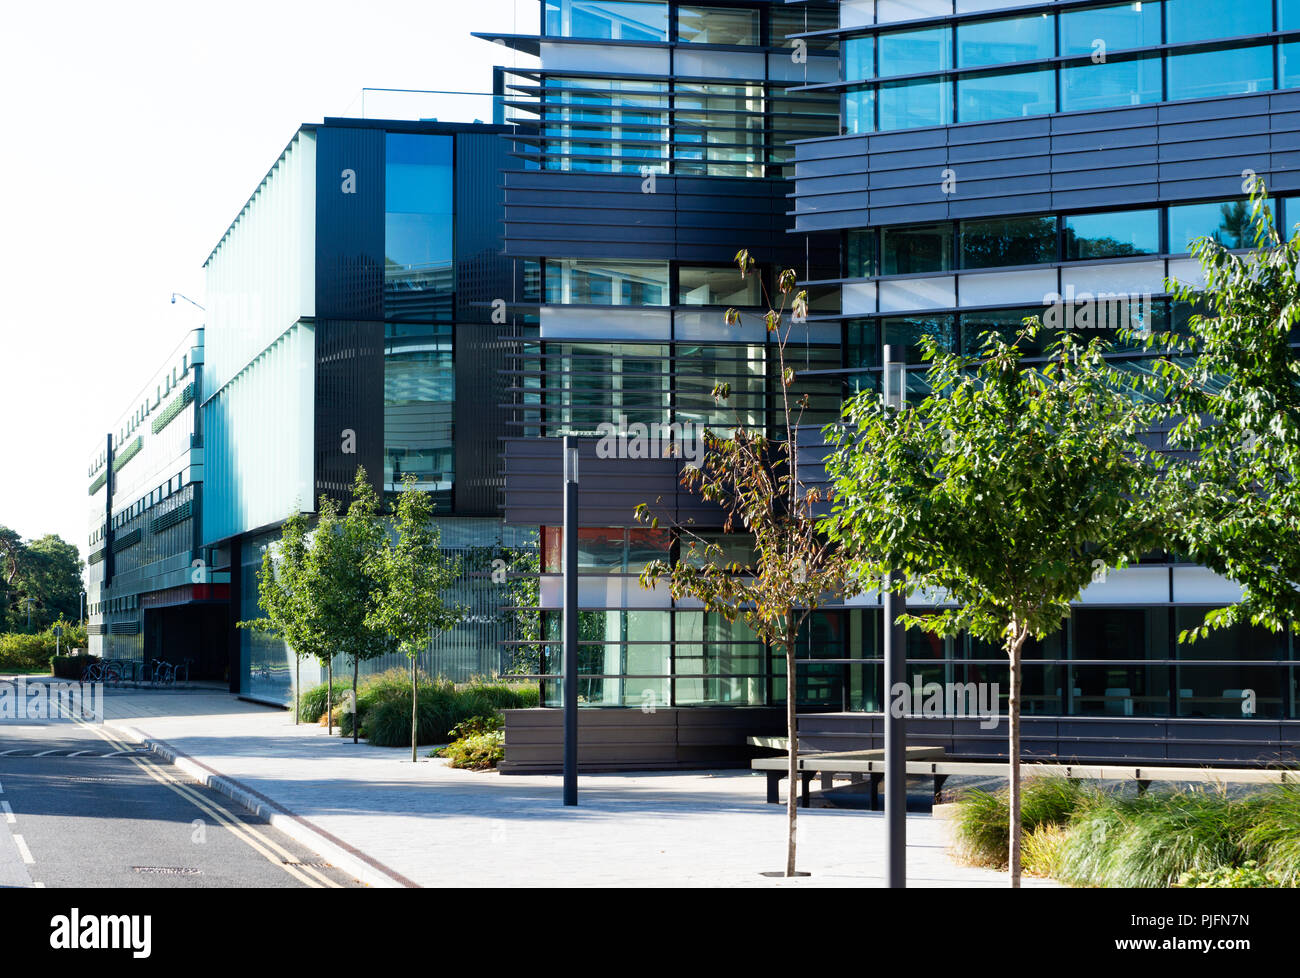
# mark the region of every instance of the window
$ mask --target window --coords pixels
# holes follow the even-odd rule
[[[1278,0],[1278,29],[1284,31],[1300,28],[1300,0]]]
[[[675,170],[679,173],[742,177],[763,175],[764,159],[764,92],[761,84],[733,85],[712,85],[679,83],[675,86],[674,115],[675,122],[674,145]]]
[[[882,273],[886,275],[927,273],[951,270],[953,249],[953,225],[948,223],[933,225],[882,229]]]
[[[1170,207],[1168,211],[1169,249],[1172,254],[1189,253],[1191,242],[1202,236],[1208,236],[1229,249],[1245,249],[1253,246],[1249,204],[1243,200],[1234,202],[1206,203]]]
[[[862,230],[854,229],[846,232],[846,275],[851,278],[875,276],[877,273],[878,261],[876,232],[872,230]]]
[[[958,67],[974,67],[1006,64],[1054,57],[1055,52],[1054,23],[1051,14],[1045,13],[1021,17],[960,23],[957,30],[957,55]]]
[[[1024,328],[1024,319],[1031,317],[1043,317],[1044,310],[1040,307],[1021,307],[1001,310],[992,310],[974,313],[963,313],[961,319],[961,335],[963,352],[968,355],[976,354],[980,350],[986,333],[994,332],[1007,342],[1014,342]],[[1035,340],[1022,340],[1019,347],[1029,355],[1034,355],[1042,352],[1054,338],[1041,331]]]
[[[677,29],[679,42],[724,45],[758,45],[760,41],[760,13],[756,10],[743,8],[683,6],[678,9]]]
[[[1167,38],[1169,44],[1266,33],[1272,32],[1272,0],[1232,0],[1226,3],[1221,0],[1166,0]]]
[[[952,82],[946,78],[935,78],[901,82],[881,83],[878,94],[879,106],[879,130],[884,131],[930,126],[948,125],[952,123]]]
[[[1061,55],[1102,55],[1121,49],[1157,46],[1161,44],[1161,15],[1160,2],[1132,2],[1103,7],[1061,12],[1059,30]]]
[[[668,267],[666,262],[606,261],[595,259],[546,260],[546,303],[654,306],[668,304]]]
[[[1086,110],[1145,104],[1160,101],[1162,97],[1161,59],[1156,57],[1125,60],[1112,60],[1098,63],[1086,62],[1082,64],[1063,66],[1061,70],[1061,111]]]
[[[398,492],[405,476],[415,476],[419,489],[432,493],[439,513],[451,511],[454,481],[455,455],[453,446],[455,381],[451,325],[390,324],[386,326],[384,373],[384,407],[385,491]]]
[[[1030,71],[998,73],[964,76],[958,80],[958,117],[961,122],[981,121],[1046,114],[1055,111],[1055,71],[1049,67]]]
[[[1280,87],[1286,88],[1300,87],[1300,42],[1280,43],[1279,53]]]
[[[1067,216],[1063,220],[1064,257],[1066,261],[1111,258],[1159,253],[1159,210],[1153,209],[1136,211]]]
[[[874,62],[875,40],[873,36],[848,39],[844,45],[843,66],[843,77],[846,82],[873,78],[875,73]]]
[[[949,27],[883,33],[878,36],[879,60],[879,74],[883,77],[895,75],[908,75],[952,69],[952,33]]]
[[[718,268],[684,266],[679,269],[679,304],[686,305],[755,306],[761,304],[760,276],[756,273],[748,274],[742,279],[737,269],[733,266]]]
[[[455,288],[453,262],[454,206],[452,184],[452,137],[391,133],[385,136],[385,309],[387,318],[450,319]]]
[[[564,37],[640,41],[666,41],[668,37],[668,2],[637,2],[633,0],[547,0],[545,8],[547,35]]]
[[[1268,44],[1168,55],[1166,66],[1168,99],[1202,98],[1271,90],[1273,86],[1273,46]]]
[[[875,109],[876,93],[874,88],[859,88],[846,91],[844,101],[844,127],[848,135],[874,131],[875,125]]]
[[[961,267],[966,269],[1029,265],[1053,261],[1056,257],[1056,219],[1052,215],[1035,217],[1007,218],[960,222]]]
[[[955,324],[953,315],[942,315],[930,317],[913,317],[885,319],[881,321],[884,344],[890,346],[902,346],[906,348],[906,363],[922,363],[922,351],[919,344],[923,336],[933,336],[940,350],[951,351],[955,350]],[[913,381],[923,380],[920,376],[915,377],[909,372],[908,380],[909,394],[912,389]]]

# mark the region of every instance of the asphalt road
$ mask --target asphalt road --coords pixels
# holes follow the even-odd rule
[[[201,786],[156,755],[142,751],[136,745],[104,739],[105,730],[69,721],[0,720],[0,886],[97,888],[346,887],[363,885],[223,796]]]

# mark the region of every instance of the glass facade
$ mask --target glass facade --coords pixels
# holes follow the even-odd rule
[[[1036,12],[1017,16],[959,19],[955,24],[879,30],[843,40],[841,125],[848,134],[995,120],[1257,92],[1297,86],[1300,73],[1294,60],[1294,38],[1268,39],[1271,32],[1300,29],[1300,16],[1290,1],[1254,0],[1225,4],[1215,0],[1148,0]],[[882,80],[908,75],[901,83]]]

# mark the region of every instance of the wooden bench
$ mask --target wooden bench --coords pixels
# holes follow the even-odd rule
[[[1300,784],[1300,768],[1220,768],[1160,766],[1068,764],[1021,761],[1022,777],[1047,775],[1083,780],[1114,781],[1135,781],[1143,793],[1153,781],[1252,784]],[[886,767],[882,750],[800,754],[796,759],[801,778],[801,808],[810,805],[810,782],[815,775],[821,774],[823,789],[828,788],[836,773],[857,781],[870,778],[872,808],[876,807]],[[937,751],[941,759],[944,753],[939,748],[909,747],[906,771],[909,776],[928,776],[933,778],[933,796],[936,801],[948,777],[958,775],[992,777],[1006,777],[1008,762],[984,762],[919,758],[913,751]],[[788,758],[771,757],[752,760],[751,767],[768,774],[768,803],[779,803],[779,782],[788,769]]]

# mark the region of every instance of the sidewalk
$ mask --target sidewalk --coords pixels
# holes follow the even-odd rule
[[[579,808],[562,807],[559,776],[511,776],[455,770],[436,758],[410,764],[409,751],[357,745],[312,726],[293,726],[290,713],[244,702],[221,692],[109,692],[104,722],[121,736],[150,741],[197,778],[221,777],[214,786],[243,803],[256,806],[280,828],[373,885],[466,886],[883,886],[883,815],[810,808],[799,812],[799,867],[812,877],[788,880],[758,875],[784,866],[785,808],[766,804],[763,778],[746,772],[655,773],[581,776]],[[945,852],[944,825],[923,814],[908,816],[908,879],[912,886],[1005,887],[1004,874],[956,865]],[[1052,886],[1050,882],[1026,879],[1026,886]]]

